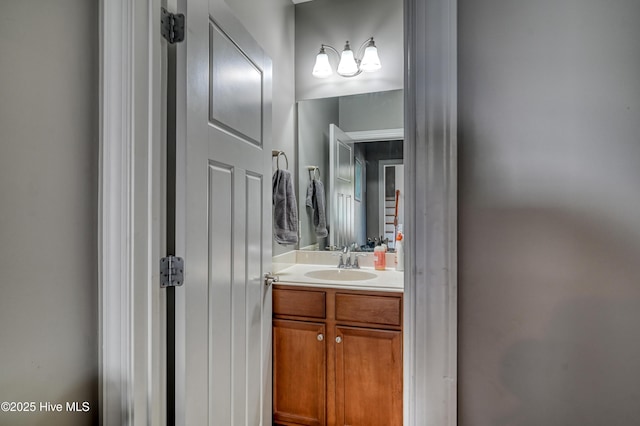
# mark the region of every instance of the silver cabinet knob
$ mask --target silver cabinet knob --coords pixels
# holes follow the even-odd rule
[[[319,341],[323,341],[324,339],[324,338],[323,334],[318,334],[317,336],[317,340]]]
[[[341,343],[342,339],[340,336],[337,336],[336,339],[336,343]]]

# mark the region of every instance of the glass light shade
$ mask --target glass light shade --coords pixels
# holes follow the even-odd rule
[[[317,78],[325,78],[330,76],[333,72],[330,65],[328,56],[323,50],[317,55],[315,64],[312,73],[313,76]]]
[[[339,63],[337,71],[339,75],[348,76],[355,75],[358,71],[358,67],[356,62],[354,58],[353,51],[349,49],[344,49],[341,55],[341,59]]]
[[[361,62],[360,69],[365,72],[373,72],[381,69],[381,63],[375,45],[371,45],[366,47],[363,58]]]

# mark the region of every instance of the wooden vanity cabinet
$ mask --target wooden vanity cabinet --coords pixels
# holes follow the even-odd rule
[[[274,391],[273,404],[275,416],[284,424],[319,426],[325,424],[326,406],[326,355],[325,326],[321,323],[311,323],[302,321],[280,320],[273,320],[273,387]]]
[[[273,402],[274,424],[286,426],[300,425],[337,426],[402,426],[402,293],[396,293],[341,290],[343,289],[290,286],[280,284],[273,287]]]
[[[337,336],[341,338],[341,343],[336,345],[336,425],[402,425],[402,339],[400,331],[345,327],[337,327]]]

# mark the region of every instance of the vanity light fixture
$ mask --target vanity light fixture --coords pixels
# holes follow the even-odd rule
[[[312,73],[314,77],[321,78],[326,78],[333,74],[329,59],[325,49],[332,51],[340,58],[337,70],[338,74],[344,77],[353,77],[363,72],[373,72],[381,69],[381,64],[373,37],[369,37],[360,47],[355,56],[350,47],[349,41],[347,41],[341,55],[336,49],[329,45],[322,44],[315,63]],[[359,59],[363,51],[362,59]]]

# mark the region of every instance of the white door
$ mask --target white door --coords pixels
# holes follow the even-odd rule
[[[177,93],[176,240],[176,254],[185,258],[184,285],[175,290],[176,334],[176,425],[193,426],[209,425],[232,426],[271,425],[271,291],[262,283],[271,261],[271,61],[232,14],[222,0],[181,0],[177,10],[186,14],[186,40],[177,46]]]
[[[328,193],[329,225],[329,244],[333,246],[342,247],[355,241],[355,223],[354,216],[355,212],[354,199],[354,157],[353,140],[335,124],[330,124],[329,148],[330,175]]]

